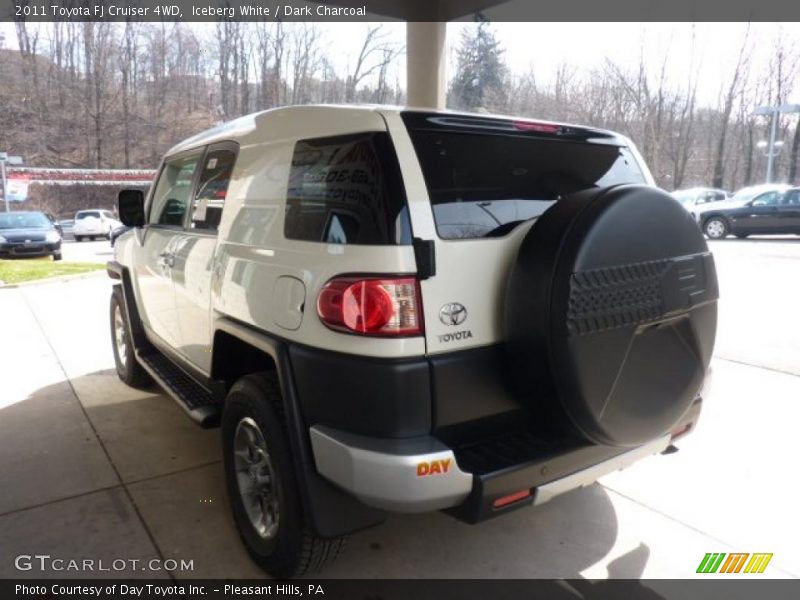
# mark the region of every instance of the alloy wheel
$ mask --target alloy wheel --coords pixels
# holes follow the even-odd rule
[[[239,493],[246,513],[255,531],[264,539],[272,539],[277,534],[280,516],[277,485],[274,469],[265,439],[256,422],[251,417],[245,417],[238,423],[234,436],[234,463]]]

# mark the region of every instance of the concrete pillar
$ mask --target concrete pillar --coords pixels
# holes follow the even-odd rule
[[[445,73],[446,61],[446,22],[407,22],[407,104],[411,106],[440,109],[445,108],[446,94],[446,77]]]

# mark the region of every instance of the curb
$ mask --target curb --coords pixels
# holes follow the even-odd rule
[[[73,274],[39,279],[31,281],[10,284],[6,284],[0,281],[0,290],[34,286],[53,283],[64,283],[76,280],[100,276],[108,277],[105,270],[98,270],[85,273]]]

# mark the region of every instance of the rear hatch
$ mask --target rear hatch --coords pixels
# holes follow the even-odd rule
[[[407,112],[386,115],[405,181],[414,238],[431,241],[435,255],[435,275],[422,281],[422,292],[427,353],[433,355],[502,343],[506,281],[521,242],[537,217],[561,198],[579,190],[625,183],[652,183],[652,178],[628,140],[609,132],[567,125],[450,113]]]

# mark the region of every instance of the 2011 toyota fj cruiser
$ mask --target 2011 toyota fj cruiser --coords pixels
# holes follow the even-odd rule
[[[339,552],[346,534],[381,522],[388,512],[444,511],[470,524],[546,500],[666,448],[696,424],[701,408],[700,390],[715,340],[718,289],[713,259],[695,222],[676,200],[653,186],[652,177],[629,139],[610,132],[578,126],[490,116],[371,107],[306,106],[276,109],[244,117],[191,138],[170,150],[149,193],[122,191],[118,214],[133,230],[119,239],[108,273],[114,278],[110,317],[117,372],[124,382],[139,387],[154,379],[202,426],[221,425],[228,494],[239,533],[253,559],[273,575],[288,576],[318,567]]]

